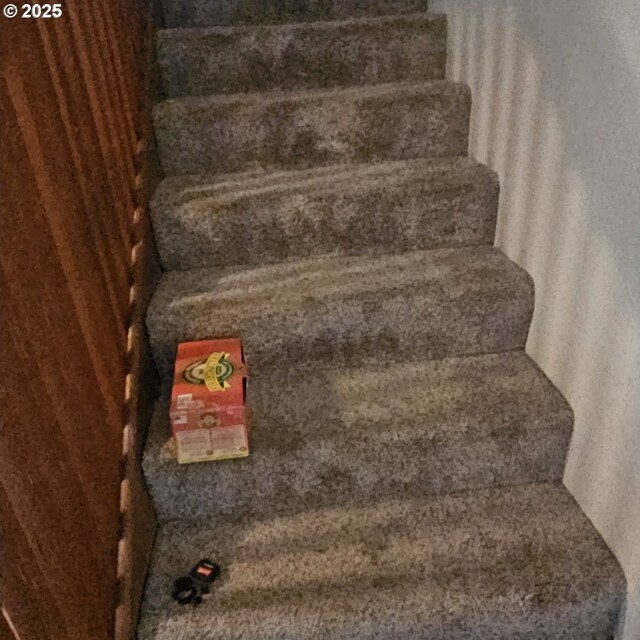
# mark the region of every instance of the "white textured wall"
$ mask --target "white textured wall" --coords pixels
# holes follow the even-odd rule
[[[449,77],[469,83],[474,97],[471,154],[498,171],[503,186],[496,244],[533,275],[536,287],[536,308],[527,350],[569,400],[576,414],[576,427],[564,481],[622,562],[631,590],[623,640],[640,640],[640,1],[631,0],[432,0],[431,8],[449,14]]]

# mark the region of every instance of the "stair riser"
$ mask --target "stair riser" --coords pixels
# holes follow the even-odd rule
[[[166,101],[154,108],[154,121],[161,159],[167,176],[211,172],[234,172],[258,167],[292,169],[352,162],[375,162],[437,156],[461,156],[467,153],[470,104],[468,87],[450,83],[439,82],[425,85],[387,85],[366,90],[332,91],[284,97],[246,95],[222,99],[196,98]]]
[[[158,33],[158,56],[166,97],[172,97],[284,90],[288,91],[308,89],[368,85],[409,80],[420,81],[444,79],[446,58],[446,21],[443,17],[420,16],[410,20],[400,18],[378,21],[293,25],[247,29],[168,30]]]
[[[283,289],[300,286],[300,274],[289,273],[281,266],[276,272],[264,274],[264,281],[244,284],[240,275],[231,293],[204,296],[190,295],[170,300],[174,293],[157,293],[149,310],[147,322],[155,358],[163,377],[170,378],[176,346],[179,342],[225,336],[241,336],[248,364],[257,368],[279,362],[284,365],[307,360],[334,361],[372,357],[395,359],[417,357],[431,358],[508,351],[524,347],[533,310],[533,287],[527,275],[520,271],[511,282],[498,281],[487,286],[483,279],[491,282],[495,277],[491,271],[468,269],[473,278],[465,285],[443,288],[439,281],[411,283],[410,274],[396,273],[397,285],[389,285],[375,294],[355,290],[343,296],[340,291],[350,286],[348,274],[338,283],[320,271],[309,276],[307,293],[292,301],[282,297]],[[379,274],[354,273],[352,280],[359,282],[364,278],[379,278]],[[459,278],[454,271],[449,277],[454,281]],[[245,293],[244,286],[252,287]]]
[[[437,172],[427,168],[404,171],[396,165],[390,165],[387,173],[379,174],[339,171],[315,180],[305,179],[251,190],[249,181],[246,189],[234,198],[220,189],[193,189],[195,197],[191,198],[185,193],[166,200],[156,200],[153,213],[154,230],[163,265],[167,269],[188,269],[208,266],[257,265],[284,261],[289,259],[329,255],[389,254],[428,248],[491,244],[494,238],[498,199],[498,183],[495,174],[486,170],[458,171],[454,168]]]
[[[384,305],[384,317],[371,317],[363,304],[344,304],[332,311],[325,310],[322,305],[309,305],[308,315],[292,310],[288,317],[238,317],[223,323],[205,309],[189,308],[174,312],[184,316],[183,321],[173,318],[164,325],[152,318],[150,324],[156,361],[164,378],[169,377],[177,343],[186,341],[203,340],[213,336],[241,336],[249,362],[256,367],[267,366],[278,359],[285,364],[309,359],[321,361],[350,358],[356,360],[375,356],[393,358],[421,357],[434,358],[473,354],[491,353],[524,348],[531,316],[531,308],[524,310],[506,303],[478,302],[471,311],[465,303],[453,303],[444,308],[432,309],[429,299],[417,295],[388,300]],[[434,313],[439,315],[430,322],[426,320]]]
[[[146,469],[146,479],[160,520],[187,519],[224,515],[233,519],[251,516],[266,517],[291,514],[343,505],[363,505],[390,497],[448,493],[474,488],[525,484],[535,482],[559,481],[562,477],[566,453],[571,437],[571,426],[550,423],[547,430],[500,439],[441,444],[416,440],[399,444],[381,438],[378,456],[365,458],[353,443],[337,437],[330,447],[317,451],[312,441],[297,454],[274,456],[250,467],[231,462],[226,468],[202,464],[168,474],[166,469]],[[250,422],[251,429],[268,427]]]
[[[427,11],[427,0],[233,0],[162,0],[164,19],[167,27],[204,27],[214,25],[249,24],[265,24],[325,20],[334,20],[352,17],[363,17]]]

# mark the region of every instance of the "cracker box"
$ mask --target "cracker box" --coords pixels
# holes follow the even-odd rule
[[[188,463],[244,457],[248,456],[248,439],[245,418],[246,369],[240,339],[220,339],[207,341],[182,343],[178,346],[171,401],[170,417],[178,454],[178,462],[182,464]]]

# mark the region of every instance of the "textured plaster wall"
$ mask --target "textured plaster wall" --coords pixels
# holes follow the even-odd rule
[[[631,587],[623,640],[640,640],[640,3],[633,0],[432,0],[431,8],[449,14],[449,77],[469,83],[474,97],[471,154],[500,173],[502,188],[497,244],[514,260],[532,273],[536,287],[536,310],[527,350],[568,398],[576,413],[576,427],[564,480],[621,561]]]

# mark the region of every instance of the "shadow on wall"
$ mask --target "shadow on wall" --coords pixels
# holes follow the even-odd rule
[[[500,173],[502,191],[496,244],[533,275],[536,286],[536,310],[527,347],[530,354],[568,398],[576,413],[576,428],[564,480],[621,561],[629,581],[630,594],[624,640],[640,639],[640,466],[640,36],[640,5],[634,0],[556,2],[552,0],[432,0],[431,8],[449,15],[449,77],[470,84],[473,95],[471,154]]]

